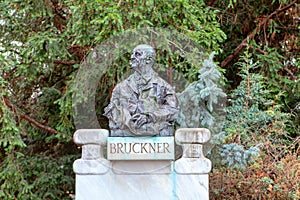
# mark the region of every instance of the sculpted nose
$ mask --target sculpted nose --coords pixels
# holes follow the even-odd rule
[[[130,58],[131,61],[136,60],[137,60],[137,58],[135,54],[132,54]]]
[[[131,55],[130,59],[131,61],[135,59],[134,55]]]
[[[135,53],[134,51],[131,55],[131,58],[135,58]]]

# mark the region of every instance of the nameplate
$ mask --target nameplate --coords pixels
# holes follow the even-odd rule
[[[107,144],[107,159],[110,160],[174,160],[174,137],[108,137]]]

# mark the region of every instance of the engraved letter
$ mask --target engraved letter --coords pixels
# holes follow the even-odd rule
[[[156,143],[153,144],[153,146],[150,142],[149,145],[149,153],[151,153],[151,149],[152,149],[154,154],[156,152],[155,147],[156,149]]]
[[[122,151],[123,145],[122,143],[118,143],[117,146],[117,153],[121,153],[119,152],[124,153],[123,149]]]
[[[162,146],[161,144],[163,143],[157,143],[157,153],[164,153],[159,150],[163,147]]]
[[[146,152],[144,153],[148,153],[147,149],[144,147],[148,144],[146,143],[141,143],[141,152],[142,154],[144,150]]]
[[[116,144],[112,143],[110,143],[110,152],[111,154],[115,154],[116,152]]]
[[[132,147],[133,152],[136,153],[140,153],[140,152],[135,150],[135,145],[136,145],[141,143],[134,143]]]
[[[132,145],[132,143],[124,143],[125,147],[124,149],[125,153],[130,154]]]
[[[169,144],[167,143],[163,143],[164,149],[164,153],[166,153],[166,151],[170,153],[171,153],[168,148],[169,148]]]

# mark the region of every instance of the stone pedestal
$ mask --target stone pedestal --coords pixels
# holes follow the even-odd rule
[[[108,131],[103,129],[87,129],[75,131],[74,139],[75,143],[82,146],[82,158],[75,161],[73,167],[76,174],[76,200],[115,200],[134,199],[151,200],[184,199],[189,200],[194,199],[209,200],[208,181],[208,174],[211,168],[211,162],[202,155],[202,144],[208,141],[210,137],[210,132],[206,129],[188,129],[178,129],[175,134],[175,140],[177,144],[182,145],[183,151],[183,157],[175,161],[167,157],[162,156],[157,159],[150,155],[150,160],[144,159],[140,159],[140,154],[136,160],[126,155],[123,159],[108,160],[103,157],[103,149],[108,149],[106,145],[108,138]],[[141,137],[139,143],[148,142],[153,139],[152,150],[157,149],[157,152],[163,153],[163,141],[163,137],[159,138],[159,142],[161,142],[162,146],[156,146],[158,137],[147,137],[144,141]],[[137,145],[134,153],[141,153]],[[170,147],[165,144],[165,149]],[[131,138],[125,138],[130,142]],[[170,142],[170,138],[167,138],[168,142]]]

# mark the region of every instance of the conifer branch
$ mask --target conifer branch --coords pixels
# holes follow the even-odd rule
[[[10,100],[9,100],[5,97],[4,96],[4,101],[6,105],[6,106],[11,108],[15,114],[19,114],[20,118],[24,119],[32,124],[37,127],[45,130],[53,134],[57,134],[58,132],[58,131],[48,126],[43,125],[27,115],[26,115],[22,113],[18,113],[16,107],[12,104]]]
[[[249,40],[252,40],[256,34],[257,33],[263,28],[265,28],[269,20],[275,16],[276,15],[296,5],[297,1],[298,0],[296,0],[291,3],[281,8],[279,8],[273,12],[267,17],[262,20],[254,30],[238,45],[233,54],[229,55],[226,59],[222,61],[221,66],[221,68],[225,68],[236,56],[238,56],[242,49],[243,50],[247,45]]]

